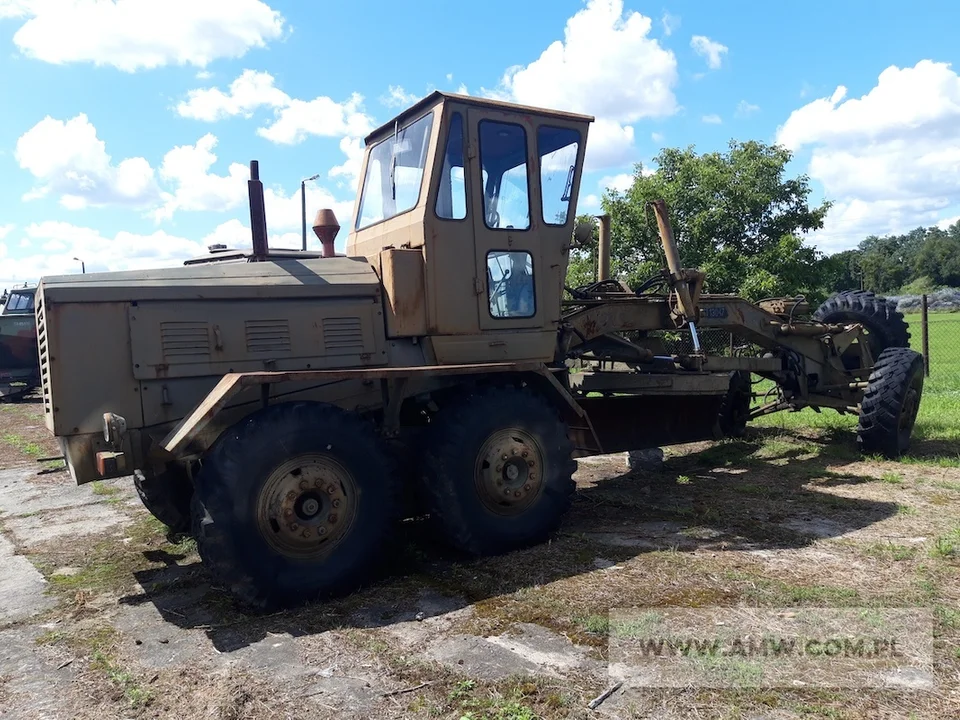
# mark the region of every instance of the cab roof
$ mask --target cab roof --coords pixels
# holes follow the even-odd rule
[[[594,116],[523,105],[497,100],[476,97],[439,91],[434,91],[367,135],[364,144],[369,145],[373,139],[388,131],[392,131],[396,123],[411,119],[420,114],[427,108],[435,105],[441,101],[453,101],[484,108],[500,109],[582,122],[591,122],[595,120]]]

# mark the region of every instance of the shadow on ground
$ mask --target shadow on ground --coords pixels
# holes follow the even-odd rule
[[[819,539],[854,532],[898,513],[898,504],[844,496],[820,490],[868,482],[875,478],[844,471],[844,466],[860,459],[850,432],[813,435],[761,428],[751,430],[747,436],[668,459],[658,472],[616,472],[620,459],[605,464],[582,462],[575,501],[558,534],[547,543],[499,557],[470,561],[446,553],[433,541],[425,521],[401,522],[397,544],[384,550],[385,571],[378,581],[349,596],[268,616],[246,615],[234,606],[226,589],[213,586],[200,563],[180,564],[184,557],[162,553],[147,559],[166,563],[165,567],[135,573],[146,593],[120,599],[123,604],[152,603],[163,618],[181,629],[203,629],[219,652],[232,652],[257,642],[270,633],[285,633],[297,637],[343,628],[375,628],[441,614],[523,590],[597,571],[599,562],[620,563],[644,554],[668,550],[684,553],[696,550],[729,551],[801,548]],[[713,598],[713,604],[724,604],[722,595]]]

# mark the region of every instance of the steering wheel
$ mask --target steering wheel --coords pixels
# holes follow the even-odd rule
[[[487,212],[486,219],[486,223],[488,227],[493,228],[499,228],[500,216],[498,212],[493,210]]]

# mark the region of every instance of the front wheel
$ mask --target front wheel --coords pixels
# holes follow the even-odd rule
[[[190,506],[193,493],[193,486],[185,470],[177,465],[170,465],[162,473],[147,478],[142,472],[136,471],[134,475],[135,488],[145,508],[156,518],[168,527],[173,534],[188,533],[191,528]]]
[[[894,460],[908,449],[919,408],[924,382],[922,355],[908,348],[888,348],[881,353],[871,372],[861,405],[858,433],[858,442],[864,454],[879,454]]]
[[[542,541],[554,530],[570,504],[575,485],[572,476],[577,464],[572,460],[573,445],[567,437],[567,428],[552,406],[533,392],[510,387],[491,387],[454,400],[433,417],[425,445],[421,484],[429,513],[449,543],[457,549],[472,555],[496,554]]]
[[[246,606],[265,610],[292,605],[353,590],[369,577],[383,555],[397,513],[399,483],[375,430],[355,414],[326,404],[297,402],[271,406],[252,414],[222,434],[209,453],[198,476],[193,505],[194,534],[203,563]]]

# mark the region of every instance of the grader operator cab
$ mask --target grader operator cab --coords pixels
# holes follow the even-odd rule
[[[882,299],[867,293],[841,293],[806,321],[798,298],[751,304],[735,296],[703,294],[703,273],[682,267],[664,204],[655,203],[668,268],[637,289],[607,278],[582,288],[564,288],[568,256],[576,235],[574,223],[590,117],[436,92],[369,135],[345,256],[332,256],[338,220],[322,210],[315,228],[326,249],[320,254],[268,249],[262,191],[255,162],[250,183],[253,250],[218,253],[174,269],[43,278],[37,294],[36,313],[46,423],[61,443],[72,477],[79,483],[132,474],[147,508],[175,530],[193,532],[204,564],[247,605],[266,609],[350,590],[370,576],[404,507],[400,497],[415,488],[418,514],[427,514],[452,545],[471,554],[499,553],[542,540],[557,526],[572,497],[576,457],[738,434],[752,416],[810,406],[859,415],[859,441],[866,451],[898,455],[908,444],[924,383],[919,356],[908,349],[904,320]],[[699,345],[698,330],[717,327],[761,349],[750,355],[710,355]],[[655,330],[689,335],[694,352],[669,353]],[[751,408],[751,373],[774,383],[767,402]],[[602,231],[603,255],[611,238]]]

